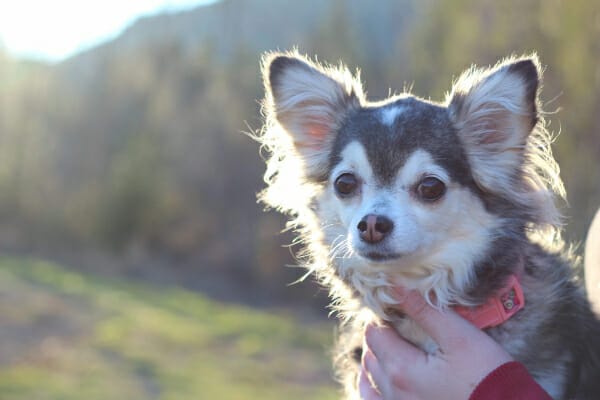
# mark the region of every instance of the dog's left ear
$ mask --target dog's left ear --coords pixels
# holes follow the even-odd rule
[[[541,73],[537,56],[508,61],[488,70],[472,69],[464,73],[455,84],[449,98],[448,109],[464,145],[476,181],[485,190],[494,192],[509,189],[515,182],[524,157],[527,140],[538,121],[538,90]]]

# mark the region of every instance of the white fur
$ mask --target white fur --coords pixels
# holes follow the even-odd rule
[[[382,122],[386,125],[388,126],[392,126],[399,115],[405,110],[404,107],[400,106],[391,106],[389,107],[383,108],[380,113],[380,117]]]
[[[395,186],[404,190],[408,190],[413,185],[417,183],[423,176],[434,176],[447,184],[450,180],[448,173],[445,169],[435,163],[431,156],[428,152],[419,149],[412,153],[405,164],[399,172]]]

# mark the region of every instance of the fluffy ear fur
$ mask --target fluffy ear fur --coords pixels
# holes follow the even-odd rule
[[[525,155],[525,150],[528,137],[538,121],[537,110],[537,93],[539,84],[540,70],[537,57],[533,56],[525,59],[508,60],[489,70],[470,69],[461,76],[455,84],[450,95],[449,108],[456,127],[463,142],[477,183],[486,191],[495,192],[507,191],[514,185]]]
[[[362,98],[362,90],[358,81],[343,67],[335,68],[322,66],[312,62],[296,53],[276,54],[268,54],[263,61],[263,73],[266,92],[265,108],[268,119],[273,118],[290,135],[295,149],[301,155],[307,177],[316,180],[321,179],[333,141],[337,129],[349,111],[359,106]]]

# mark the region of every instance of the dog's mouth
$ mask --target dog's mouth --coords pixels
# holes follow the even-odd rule
[[[372,252],[367,252],[360,255],[362,256],[370,261],[382,263],[385,262],[397,260],[404,256],[400,253],[380,252],[374,251],[370,251]]]

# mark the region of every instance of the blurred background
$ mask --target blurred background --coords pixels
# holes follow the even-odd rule
[[[2,2],[0,17],[0,399],[336,399],[328,351],[334,336],[334,323],[328,316],[326,294],[309,280],[290,286],[304,272],[294,266],[291,234],[280,234],[286,220],[256,203],[264,169],[256,143],[243,134],[261,128],[259,102],[263,95],[259,64],[262,51],[298,47],[300,51],[332,63],[342,60],[353,70],[359,66],[370,98],[376,100],[407,87],[421,97],[442,100],[453,79],[472,64],[488,65],[507,55],[537,52],[546,68],[542,97],[552,131],[559,135],[554,148],[569,195],[564,207],[567,239],[581,243],[600,200],[600,3],[594,0],[458,1],[426,0],[307,0],[137,1],[92,6],[87,2]]]

